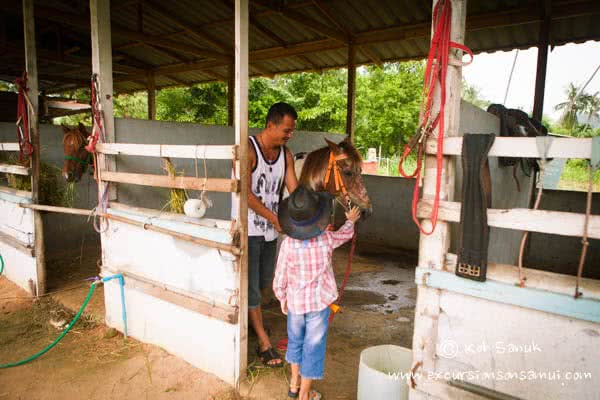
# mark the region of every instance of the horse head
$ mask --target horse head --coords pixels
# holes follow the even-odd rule
[[[69,182],[76,182],[80,180],[88,165],[91,164],[92,160],[91,154],[85,149],[86,139],[88,135],[83,124],[79,123],[77,127],[70,128],[62,124],[64,134],[63,139],[64,163],[62,170],[62,176]]]
[[[361,173],[362,165],[362,158],[348,137],[338,144],[325,139],[328,146],[314,151],[308,154],[304,162],[300,176],[299,183],[307,186],[316,191],[326,191],[335,196],[345,205],[349,202],[359,207],[363,216],[369,216],[372,212],[372,205],[363,182]],[[336,183],[336,173],[338,177]]]

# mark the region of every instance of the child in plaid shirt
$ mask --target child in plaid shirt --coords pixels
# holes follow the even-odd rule
[[[329,306],[339,297],[332,266],[332,251],[351,239],[354,234],[354,224],[360,217],[360,211],[356,206],[346,213],[347,221],[338,231],[326,231],[331,211],[331,197],[327,193],[315,192],[303,186],[299,186],[290,196],[281,203],[278,214],[280,226],[288,236],[283,241],[280,248],[273,285],[274,294],[280,300],[282,312],[287,315],[288,346],[285,359],[291,364],[291,375],[288,397],[304,400],[321,399],[320,393],[310,389],[313,379],[322,379],[324,368],[327,328],[330,311]]]

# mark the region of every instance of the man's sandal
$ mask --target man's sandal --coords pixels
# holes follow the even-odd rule
[[[264,351],[260,352],[260,348],[257,347],[257,354],[262,363],[267,367],[274,368],[278,368],[283,366],[283,360],[281,357],[273,347],[270,347]],[[278,363],[270,363],[270,361],[279,359],[281,361]]]

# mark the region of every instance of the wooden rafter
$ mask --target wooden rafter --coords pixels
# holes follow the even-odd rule
[[[252,3],[262,6],[264,8],[270,9],[289,19],[299,23],[303,25],[307,28],[317,33],[344,43],[350,42],[353,38],[344,32],[334,29],[311,18],[293,9],[285,7],[273,7],[272,2],[268,0],[252,0]]]

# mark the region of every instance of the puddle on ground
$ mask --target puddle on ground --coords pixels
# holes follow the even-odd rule
[[[382,280],[381,283],[385,285],[396,285],[400,283],[402,281],[392,279],[388,279],[386,280]]]
[[[371,291],[361,290],[345,290],[344,292],[342,301],[343,305],[350,306],[375,305],[385,304],[387,300],[385,296]]]

